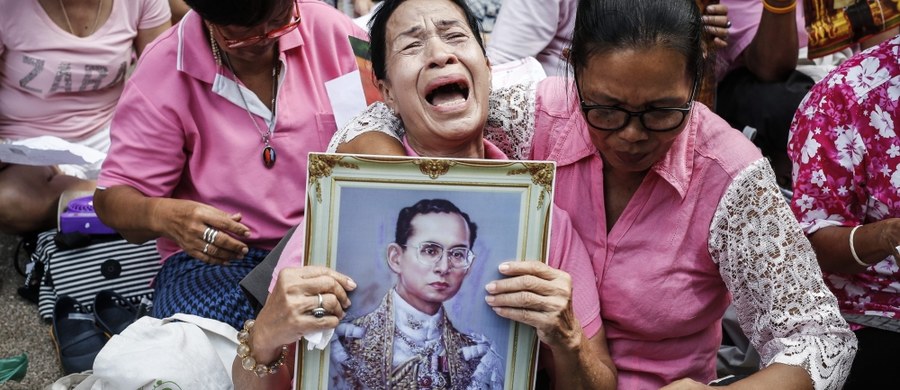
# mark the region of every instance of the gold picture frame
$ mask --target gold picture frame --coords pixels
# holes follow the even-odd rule
[[[304,264],[326,266],[350,276],[359,286],[349,295],[352,303],[342,323],[353,325],[384,307],[393,289],[396,277],[387,265],[385,247],[394,241],[394,232],[399,210],[423,199],[446,199],[468,215],[477,226],[477,237],[471,247],[475,257],[456,294],[441,304],[450,328],[475,340],[484,340],[478,360],[467,360],[474,370],[443,371],[448,381],[485,379],[476,374],[491,357],[494,387],[506,389],[532,389],[535,383],[538,343],[534,328],[497,316],[485,302],[485,284],[502,277],[497,268],[504,261],[547,261],[555,168],[554,162],[424,158],[310,153],[309,160]],[[297,347],[295,389],[332,389],[348,387],[347,381],[367,380],[370,388],[407,388],[397,381],[397,371],[386,361],[392,347],[378,344],[378,339],[393,344],[393,335],[376,339],[380,334],[393,332],[370,326],[359,337],[374,348],[387,349],[385,354],[367,354],[367,359],[382,359],[368,367],[388,367],[366,371],[363,379],[348,367],[357,367],[358,361],[348,357],[347,337],[340,325],[331,343],[325,350],[309,349],[305,340]],[[445,347],[441,360],[450,366],[457,355],[446,334],[441,339]],[[431,380],[420,375],[418,380]]]

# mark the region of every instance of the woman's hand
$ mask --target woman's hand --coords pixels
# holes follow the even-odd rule
[[[539,338],[553,349],[564,348],[577,348],[582,341],[581,327],[574,314],[571,302],[572,286],[571,277],[565,272],[536,261],[514,261],[501,264],[498,270],[509,278],[491,282],[486,287],[489,294],[485,299],[497,314],[503,317],[530,325],[536,328]]]
[[[248,227],[240,223],[241,213],[230,214],[210,206],[187,200],[160,198],[153,208],[151,214],[155,226],[153,230],[158,231],[161,235],[173,240],[189,255],[207,263],[216,264],[224,264],[234,259],[241,259],[248,251],[248,246],[235,237],[245,238],[250,236],[250,232]]]
[[[263,308],[257,317],[253,332],[252,342],[254,351],[277,351],[281,345],[293,343],[308,333],[337,327],[350,303],[347,292],[356,288],[356,284],[348,277],[331,269],[317,266],[307,266],[300,268],[285,268],[279,274],[278,279]],[[318,297],[320,293],[322,298],[322,306],[327,314],[319,319],[310,312],[318,306]]]
[[[705,29],[713,38],[712,43],[712,48],[719,50],[728,46],[729,30],[731,26],[731,22],[728,18],[728,11],[727,6],[720,4],[713,4],[707,6],[702,17],[702,21]]]

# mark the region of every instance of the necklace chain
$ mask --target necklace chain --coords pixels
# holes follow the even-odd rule
[[[59,5],[62,11],[70,33],[77,36],[68,16],[63,0],[59,0]],[[98,0],[97,11],[95,17],[94,22],[89,35],[94,33],[98,27],[100,14],[102,8],[103,0]]]
[[[269,147],[271,134],[274,132],[274,124],[276,113],[277,80],[278,70],[279,67],[277,61],[272,70],[272,88],[271,109],[271,116],[270,125],[267,125],[267,131],[264,133],[258,125],[257,121],[250,112],[248,103],[239,85],[238,86],[238,91],[245,110],[261,137],[266,146]],[[233,68],[227,53],[221,53],[225,64],[234,76],[237,80],[238,78]]]

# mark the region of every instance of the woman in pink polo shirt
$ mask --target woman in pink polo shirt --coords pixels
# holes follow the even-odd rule
[[[214,0],[186,0],[192,11],[148,48],[126,86],[111,126],[111,147],[100,176],[94,202],[100,217],[134,243],[155,239],[164,263],[155,281],[154,316],[161,318],[182,312],[219,320],[238,328],[255,313],[237,283],[254,268],[290,227],[299,223],[303,217],[307,152],[324,150],[336,127],[324,83],[358,69],[349,38],[367,39],[366,34],[335,9],[315,0],[222,1]],[[329,273],[322,280],[347,279]],[[318,280],[311,269],[303,276]]]
[[[700,14],[693,0],[582,0],[579,5],[571,49],[572,80],[549,78],[532,90],[520,86],[496,92],[486,136],[513,156],[557,161],[556,205],[569,213],[576,231],[588,249],[597,280],[602,324],[620,388],[702,388],[715,377],[716,354],[721,338],[720,319],[732,298],[742,327],[760,353],[764,368],[739,383],[751,388],[841,388],[856,350],[856,340],[838,311],[835,298],[823,283],[814,253],[780,193],[770,166],[749,141],[693,98],[705,65]],[[376,106],[340,139],[362,130],[378,130],[391,116]],[[361,152],[359,146],[376,147],[373,137],[360,137],[345,146]]]

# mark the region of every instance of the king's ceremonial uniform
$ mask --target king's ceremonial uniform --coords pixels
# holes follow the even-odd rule
[[[503,362],[490,343],[483,335],[462,333],[453,326],[442,307],[435,315],[424,314],[408,304],[392,288],[375,310],[346,324],[338,330],[338,342],[332,347],[332,380],[336,386],[358,389],[481,389],[503,388]]]

